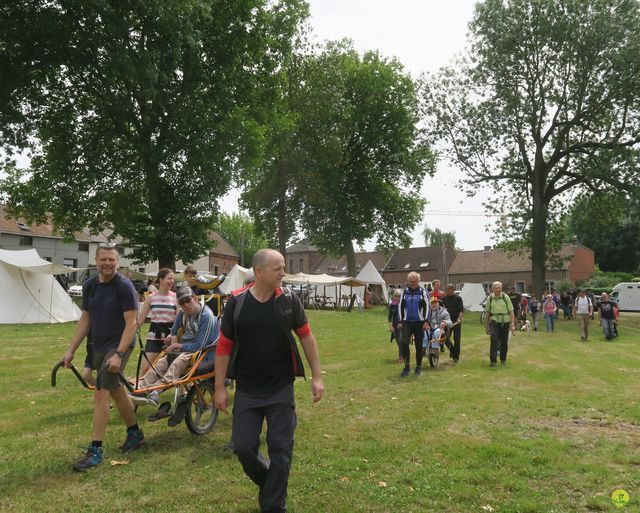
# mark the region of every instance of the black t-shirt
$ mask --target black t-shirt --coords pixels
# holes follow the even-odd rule
[[[610,301],[605,302],[600,302],[600,308],[601,318],[611,320],[615,319],[614,308],[615,304]]]
[[[445,295],[441,300],[449,313],[451,318],[452,322],[456,322],[460,314],[464,309],[462,297],[454,294],[453,296]]]
[[[236,378],[238,390],[253,394],[268,395],[276,392],[294,380],[291,349],[290,344],[282,328],[279,324],[276,316],[273,295],[266,303],[261,303],[248,291],[238,318],[237,327],[238,349],[236,368]]]

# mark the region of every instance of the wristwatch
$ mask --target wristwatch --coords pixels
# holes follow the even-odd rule
[[[124,358],[123,357],[125,353],[122,351],[115,351],[115,354],[119,356],[120,358]]]

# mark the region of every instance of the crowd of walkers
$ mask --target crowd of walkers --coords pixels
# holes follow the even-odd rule
[[[512,286],[507,293],[502,290],[502,283],[496,281],[492,285],[490,293],[485,300],[483,318],[486,332],[490,338],[489,358],[491,367],[496,367],[499,359],[502,365],[506,364],[509,340],[516,331],[537,331],[543,317],[546,332],[554,332],[561,311],[564,320],[577,320],[581,341],[588,341],[590,321],[594,320],[597,311],[605,339],[610,341],[617,336],[618,307],[605,292],[599,299],[588,289],[572,289],[559,293],[554,289],[538,298],[535,294],[529,295],[520,293]],[[407,284],[405,289],[393,289],[388,314],[390,341],[396,340],[398,350],[398,361],[403,363],[402,378],[410,375],[410,344],[415,346],[415,374],[419,376],[422,372],[422,361],[428,349],[440,345],[440,352],[444,352],[446,346],[454,363],[458,363],[460,356],[461,326],[464,314],[464,307],[462,299],[451,284],[447,285],[445,293],[440,288],[440,280],[435,280],[427,286],[421,286],[419,273],[412,272],[407,275]]]

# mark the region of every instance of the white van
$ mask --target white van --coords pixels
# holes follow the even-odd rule
[[[640,282],[627,282],[617,284],[613,289],[611,296],[612,299],[617,302],[620,311],[640,311]]]

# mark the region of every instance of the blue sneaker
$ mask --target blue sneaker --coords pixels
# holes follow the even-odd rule
[[[136,449],[145,443],[144,435],[142,430],[138,429],[134,431],[128,432],[127,437],[122,445],[120,446],[119,450],[124,453],[130,452]]]
[[[86,455],[80,460],[73,464],[73,469],[77,471],[84,472],[101,464],[103,460],[103,448],[95,446],[88,447]]]

